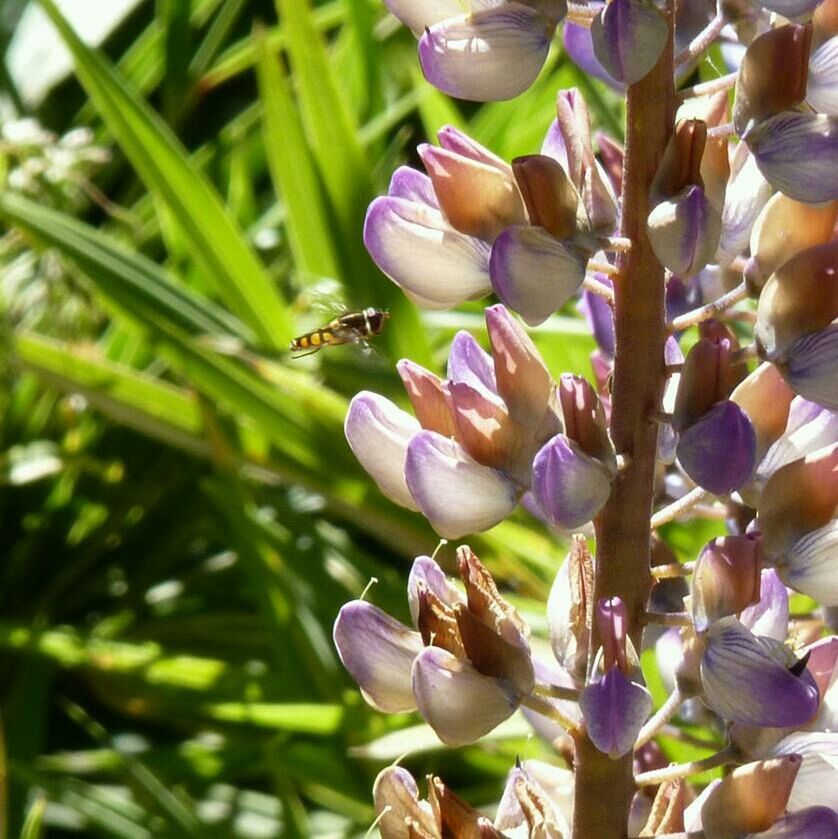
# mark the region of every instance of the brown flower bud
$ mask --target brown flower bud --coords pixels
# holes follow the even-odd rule
[[[679,431],[686,429],[704,415],[713,405],[727,397],[730,385],[731,351],[729,340],[724,339],[718,341],[702,338],[690,349],[684,363],[675,403],[673,426]]]
[[[838,34],[838,0],[824,0],[815,10],[812,20],[813,28],[813,49],[815,49],[834,36]]]
[[[733,119],[737,133],[742,136],[759,123],[783,111],[792,109],[805,98],[808,73],[808,63],[812,37],[812,26],[791,24],[768,31],[756,38],[748,47],[740,67],[736,83]]]
[[[760,357],[773,362],[782,361],[791,344],[804,335],[824,329],[838,316],[838,240],[804,250],[786,262],[773,274],[765,285],[759,299],[754,335]]]
[[[579,195],[564,170],[553,158],[543,155],[530,155],[516,158],[512,161],[512,168],[528,212],[530,223],[544,228],[557,239],[564,240],[572,239],[577,229],[579,206]]]
[[[681,778],[676,780],[665,782],[659,787],[653,803],[651,812],[647,821],[639,836],[644,837],[652,837],[662,834],[678,833],[684,830],[684,812],[686,797],[686,784]]]
[[[433,591],[423,587],[418,592],[418,605],[417,626],[425,645],[433,645],[446,650],[459,658],[465,658],[466,654],[457,624],[457,620],[453,609],[442,601]]]
[[[441,826],[441,835],[469,839],[502,839],[502,834],[494,828],[490,821],[449,789],[441,779],[435,776],[428,776],[429,799],[433,810],[438,813]]]
[[[455,424],[451,412],[445,384],[441,379],[423,367],[407,359],[402,359],[397,364],[397,370],[401,378],[417,419],[423,429],[435,431],[447,437],[455,436]]]
[[[792,257],[807,249],[827,242],[831,239],[838,213],[838,201],[832,201],[821,204],[808,204],[797,201],[777,192],[762,209],[753,227],[750,239],[751,258],[744,273],[752,294],[757,295],[767,279]]]
[[[833,444],[783,466],[775,472],[767,482],[760,497],[758,523],[762,534],[765,556],[771,559],[778,559],[802,536],[826,525],[835,516],[838,505],[838,444]]]
[[[694,185],[703,186],[701,174],[701,165],[707,138],[707,124],[701,120],[690,119],[679,122],[676,126],[674,133],[670,139],[652,185],[653,200],[661,200],[673,197],[686,188]]]
[[[747,764],[736,769],[729,775],[710,793],[701,811],[702,823],[705,833],[715,839],[733,839],[745,834],[762,832],[768,829],[786,809],[791,789],[802,761],[799,755],[793,754],[783,757]]]
[[[565,427],[565,434],[579,445],[584,452],[601,461],[616,470],[616,457],[613,446],[608,435],[604,411],[596,393],[587,380],[579,376],[567,374],[561,376],[558,391]]]

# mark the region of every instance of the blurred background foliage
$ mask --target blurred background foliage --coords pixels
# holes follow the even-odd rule
[[[377,579],[370,598],[404,619],[406,574],[413,556],[434,551],[437,539],[420,517],[389,504],[363,474],[345,444],[341,426],[349,397],[365,387],[405,402],[392,363],[405,355],[441,373],[452,334],[463,327],[483,336],[481,302],[447,313],[420,313],[373,266],[360,241],[365,208],[399,163],[417,164],[414,148],[446,123],[458,125],[506,159],[539,150],[560,87],[581,86],[596,125],[618,137],[623,118],[620,99],[577,71],[557,45],[539,82],[516,102],[478,106],[450,101],[423,82],[412,37],[374,0],[159,0],[134,1],[95,51],[79,33],[103,8],[89,0],[4,0],[0,7],[0,122],[32,117],[57,136],[27,149],[27,165],[6,135],[0,141],[0,299],[3,309],[0,402],[0,691],[3,735],[0,756],[0,833],[5,836],[363,836],[372,820],[371,783],[380,767],[405,752],[414,775],[440,771],[473,804],[491,804],[514,757],[547,754],[516,719],[479,747],[443,751],[430,731],[409,716],[384,718],[368,709],[336,659],[330,629],[340,605]],[[521,514],[471,542],[542,637],[546,594],[566,546]],[[321,307],[324,294],[336,305],[389,307],[393,317],[371,353],[351,345],[292,361],[285,350],[290,338],[331,318]],[[592,339],[570,309],[533,333],[553,371],[588,373]],[[93,158],[72,166],[56,151],[79,142],[80,126],[92,129]],[[718,528],[697,533],[669,528],[680,555],[688,557]],[[65,50],[73,72],[39,87],[38,80]],[[454,545],[437,555],[450,568]]]

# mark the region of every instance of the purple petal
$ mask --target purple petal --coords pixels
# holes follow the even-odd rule
[[[818,203],[838,198],[838,167],[834,164],[838,156],[838,117],[821,114],[808,114],[793,112],[783,112],[761,123],[747,135],[746,139],[766,180],[774,187],[790,197],[803,202]]]
[[[477,342],[471,334],[461,330],[455,336],[449,351],[447,370],[447,377],[450,381],[466,383],[477,390],[485,390],[491,393],[497,393],[497,386],[495,378],[494,364],[491,357]]]
[[[413,691],[419,711],[443,742],[450,746],[460,746],[475,742],[513,714],[523,698],[506,692],[496,679],[482,675],[467,661],[459,659],[439,647],[426,647],[415,659],[412,674]]]
[[[540,227],[514,226],[506,228],[497,238],[492,248],[489,265],[493,288],[505,305],[521,314],[524,321],[533,326],[542,323],[571,297],[580,287],[585,277],[585,261],[573,246],[556,239]]]
[[[771,751],[771,757],[793,754],[799,754],[802,759],[801,765],[796,777],[788,803],[788,811],[796,811],[819,805],[825,805],[834,811],[838,811],[838,732],[794,732],[778,743]]]
[[[392,175],[388,191],[390,197],[402,198],[412,202],[426,205],[432,209],[439,210],[439,204],[433,189],[432,181],[426,174],[410,167],[400,165]]]
[[[450,96],[473,101],[486,101],[510,99],[525,91],[535,80],[546,58],[554,26],[544,15],[532,8],[515,2],[507,2],[501,6],[445,20],[426,29],[419,42],[419,57],[425,76],[430,83]]]
[[[717,404],[694,424],[681,433],[677,449],[677,455],[683,469],[695,483],[716,495],[723,495],[739,488],[747,482],[754,469],[756,453],[756,435],[752,424],[746,413],[735,403],[726,400]]]
[[[817,600],[824,606],[838,606],[838,573],[836,573],[836,558],[838,554],[838,519],[833,518],[827,525],[806,534],[793,543],[777,562],[777,571],[783,581],[792,588]]]
[[[792,390],[807,399],[833,410],[838,410],[838,325],[832,325],[823,330],[803,336],[792,343],[786,352],[786,362],[779,368]]]
[[[456,442],[431,431],[421,431],[413,437],[407,451],[405,471],[407,485],[420,509],[438,533],[445,538],[454,539],[490,528],[501,521],[512,512],[517,504],[517,495],[514,485],[499,472],[479,464],[464,451]]]
[[[586,454],[572,441],[563,434],[557,434],[540,449],[533,462],[532,492],[536,502],[552,524],[569,529],[578,527],[592,519],[606,503],[611,491],[612,474],[603,464]]]
[[[470,160],[491,166],[511,176],[512,172],[509,164],[472,138],[453,126],[445,125],[436,133],[441,147],[446,150],[457,154]]]
[[[615,79],[632,85],[642,78],[655,66],[669,37],[668,25],[660,12],[652,6],[639,0],[612,0],[594,20],[591,30],[594,53],[605,70]]]
[[[567,150],[563,134],[557,117],[551,123],[543,141],[540,153],[555,160],[563,169],[567,174],[569,165]]]
[[[426,205],[395,197],[379,197],[369,206],[364,227],[364,243],[376,265],[415,302],[427,308],[448,308],[462,301],[482,296],[491,289],[488,268],[489,246],[477,239],[457,232],[443,218],[441,213]]]
[[[612,77],[598,59],[595,54],[590,29],[566,20],[563,29],[563,41],[567,54],[575,64],[587,74],[601,80],[614,89],[622,93],[625,89],[625,84]]]
[[[834,839],[838,834],[838,813],[828,807],[818,806],[781,816],[768,830],[757,834],[747,834],[743,839]]]
[[[661,202],[653,209],[648,218],[648,233],[650,242],[656,255],[663,265],[680,277],[692,277],[714,258],[719,244],[721,232],[721,214],[710,203],[702,187],[692,186],[672,199]]]
[[[365,698],[374,708],[386,713],[398,713],[410,711],[416,708],[411,685],[411,669],[415,658],[424,648],[419,632],[412,631],[377,607],[365,601],[356,600],[346,604],[341,608],[334,626],[333,639],[341,661],[362,690]]]
[[[588,685],[582,693],[579,703],[591,741],[601,751],[615,759],[631,751],[638,733],[652,711],[653,705],[651,696],[647,690],[624,675],[618,667],[611,667],[601,680]]]
[[[578,308],[584,316],[596,342],[601,351],[608,356],[613,358],[615,351],[614,316],[611,304],[604,297],[586,290],[582,294]],[[611,284],[604,275],[597,274],[595,278],[609,285]]]
[[[795,666],[791,651],[771,639],[757,639],[734,618],[725,618],[712,625],[706,636],[706,649],[700,665],[705,704],[726,720],[753,725],[773,727],[790,727],[804,724],[816,713],[819,700],[818,691],[813,678],[805,668],[799,676],[789,670],[789,666]]]
[[[463,602],[463,597],[458,590],[449,580],[438,564],[431,557],[421,556],[415,559],[410,571],[407,586],[409,607],[414,626],[418,624],[419,600],[418,594],[420,587],[430,591],[434,594],[444,603],[452,607],[457,604]]]
[[[788,593],[785,585],[781,580],[774,569],[763,569],[761,575],[760,598],[759,602],[745,609],[740,615],[740,622],[755,635],[772,638],[778,641],[785,641],[788,635],[789,605]]]
[[[412,436],[420,430],[420,425],[416,420],[384,397],[368,391],[362,391],[355,396],[350,403],[344,426],[345,436],[356,458],[375,481],[382,493],[395,503],[413,510],[418,509],[405,481],[404,466],[408,443]]]

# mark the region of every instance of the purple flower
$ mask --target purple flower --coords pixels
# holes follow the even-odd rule
[[[817,686],[805,667],[782,642],[753,635],[735,617],[727,617],[713,623],[705,635],[706,648],[700,666],[704,702],[724,719],[751,725],[774,727],[796,726],[806,723],[817,711],[819,696]]]

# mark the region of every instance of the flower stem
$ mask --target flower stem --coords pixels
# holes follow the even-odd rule
[[[695,505],[709,496],[709,492],[701,487],[696,487],[668,506],[663,508],[654,514],[651,519],[651,529],[655,529],[675,519]]]
[[[729,89],[734,86],[739,72],[734,72],[722,76],[716,79],[698,84],[694,86],[680,90],[677,94],[678,98],[682,100],[707,96],[720,91]]]
[[[635,749],[639,748],[651,740],[672,718],[677,712],[685,700],[677,687],[676,687],[664,703],[646,723],[641,729],[635,743]]]
[[[695,309],[675,318],[669,323],[670,332],[677,332],[719,315],[748,296],[748,290],[744,280],[733,289],[712,302]]]
[[[553,684],[537,684],[533,692],[538,696],[560,699],[567,701],[578,702],[581,691],[575,688],[565,687]]]
[[[568,731],[572,732],[577,729],[579,725],[577,721],[563,712],[560,708],[541,696],[533,693],[523,699],[522,704],[531,710],[557,723]]]
[[[676,764],[660,769],[641,773],[635,776],[635,781],[638,786],[646,786],[657,785],[663,782],[696,774],[734,762],[736,758],[735,750],[730,747],[726,747],[719,752],[702,759],[682,764]]]
[[[583,283],[583,287],[587,290],[600,296],[613,303],[614,297],[613,290],[608,286],[592,277],[586,277]]]
[[[674,66],[678,67],[698,57],[708,49],[727,23],[726,16],[719,11],[702,32],[697,35],[689,45],[674,58]]]
[[[631,249],[617,254],[617,274],[614,278],[616,352],[612,395],[611,436],[617,452],[626,458],[627,467],[619,471],[613,483],[611,495],[596,524],[597,545],[594,602],[604,597],[619,596],[627,606],[632,641],[639,650],[643,614],[651,587],[649,522],[652,510],[656,455],[657,426],[648,419],[661,402],[665,377],[664,344],[666,338],[664,300],[664,270],[648,242],[646,220],[650,210],[649,191],[673,128],[675,105],[672,29],[673,0],[667,0],[664,12],[671,36],[656,66],[643,79],[627,88],[627,119],[620,237],[632,241]],[[583,729],[575,737],[575,782],[572,839],[624,839],[634,787],[631,754],[616,760],[597,750]],[[594,625],[590,657],[600,645],[598,628]]]

